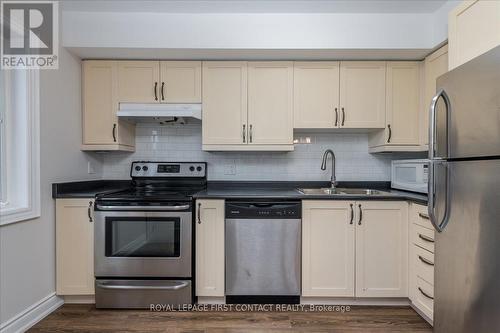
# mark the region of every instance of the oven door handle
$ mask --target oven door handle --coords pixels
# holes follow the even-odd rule
[[[96,283],[98,287],[99,288],[103,289],[124,290],[179,290],[184,288],[188,286],[190,284],[187,282],[179,282],[178,284],[170,286],[149,286],[145,285],[141,286],[135,285],[112,285],[97,281]]]
[[[135,210],[150,211],[175,211],[186,210],[190,208],[191,207],[188,203],[188,205],[166,206],[119,206],[105,205],[101,205],[97,204],[96,207],[99,210],[125,210],[129,211],[132,210],[137,211]]]

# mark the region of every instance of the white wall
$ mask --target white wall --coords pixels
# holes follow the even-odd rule
[[[34,304],[55,292],[55,203],[51,196],[51,183],[61,181],[71,181],[85,179],[99,179],[102,175],[101,161],[80,151],[81,137],[80,83],[81,79],[80,60],[61,48],[59,55],[59,70],[41,70],[40,116],[41,130],[40,154],[41,158],[41,218],[12,224],[0,227],[0,328]],[[87,160],[93,161],[98,173],[91,175],[87,174]]]
[[[329,133],[297,132],[294,136],[311,137],[312,144],[296,144],[294,152],[202,152],[201,124],[160,126],[151,124],[138,124],[136,131],[136,152],[132,154],[112,152],[104,156],[103,177],[111,179],[128,179],[130,172],[131,161],[143,160],[162,161],[206,161],[208,165],[208,180],[292,181],[317,180],[330,180],[330,163],[324,172],[320,168],[322,155],[325,149],[331,149],[335,152],[337,159],[337,180],[342,181],[364,180],[369,181],[390,181],[390,162],[395,156],[388,154],[368,154],[367,133]],[[234,168],[234,174],[228,170]]]

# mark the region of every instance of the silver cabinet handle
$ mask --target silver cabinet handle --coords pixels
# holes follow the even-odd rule
[[[423,240],[431,243],[434,243],[434,239],[431,238],[425,235],[419,234],[418,237]]]
[[[390,143],[392,135],[392,131],[391,126],[389,123],[387,126],[389,134],[388,132],[388,136],[387,143]]]
[[[197,216],[197,223],[200,224],[202,223],[201,218],[201,203],[198,203]]]
[[[434,266],[434,263],[432,262],[427,259],[426,259],[419,255],[419,257],[418,255],[419,260],[428,265],[433,266]]]
[[[88,216],[89,222],[93,222],[92,212],[93,202],[91,201],[89,201],[88,212]]]
[[[446,139],[446,147],[448,152],[449,145],[448,134],[449,114],[451,109],[451,105],[449,97],[443,89],[440,89],[436,95],[433,98],[431,102],[429,113],[429,159],[433,159],[436,158],[435,153],[436,127],[436,106],[438,101],[441,96],[445,102],[446,110],[446,120],[447,120],[445,129],[447,134]],[[439,156],[441,158],[443,157]]]
[[[344,107],[341,108],[342,114],[342,119],[341,126],[344,126],[345,118],[345,114]]]
[[[426,293],[425,293],[419,286],[418,289],[422,294],[423,295],[428,298],[432,300],[434,299],[434,298]]]
[[[428,189],[428,211],[429,219],[437,232],[442,232],[449,221],[449,175],[447,162],[443,161],[435,160],[430,160],[429,164]],[[444,166],[445,170],[445,177],[444,210],[444,216],[439,222],[434,212],[435,204],[435,169],[434,171],[436,165],[440,165]]]
[[[151,286],[145,285],[141,286],[135,285],[114,285],[108,284],[101,282],[97,282],[98,289],[99,288],[103,289],[134,290],[177,290],[182,289],[188,286],[190,284],[187,282],[181,282],[175,285],[169,286]]]
[[[350,207],[350,214],[351,212],[350,219],[350,223],[351,225],[353,224],[354,216],[354,212],[353,205],[351,202]]]
[[[429,220],[429,216],[425,214],[421,213],[418,214],[420,218],[426,219]]]
[[[335,107],[335,126],[338,126],[338,109],[339,108]]]
[[[242,129],[242,133],[243,143],[246,143],[246,124],[243,124]]]
[[[252,143],[253,139],[253,126],[251,123],[249,126],[249,142]]]
[[[361,225],[362,220],[363,216],[362,208],[361,204],[358,205],[359,211],[359,218],[358,225]]]

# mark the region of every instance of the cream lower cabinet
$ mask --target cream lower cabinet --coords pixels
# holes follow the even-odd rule
[[[332,297],[354,297],[354,291],[355,236],[355,229],[353,212],[354,202],[342,201],[309,201],[303,200],[302,234],[302,296],[309,297],[327,296]]]
[[[459,66],[464,63],[484,53],[500,44],[500,1],[496,0],[468,0],[461,3],[449,13],[448,24],[449,64],[449,70]]]
[[[83,79],[82,88],[82,113],[83,127],[82,144],[81,149],[85,151],[101,151],[110,150],[131,151],[135,151],[135,125],[118,119],[116,113],[118,110],[117,84],[118,80],[118,63],[115,61],[99,61],[90,60],[82,62],[82,75]]]
[[[387,62],[386,83],[386,89],[385,130],[371,133],[369,137],[369,152],[375,152],[398,151],[417,151],[421,150],[419,125],[420,117],[419,109],[420,105],[420,74],[422,65],[420,62],[400,61],[402,62]]]
[[[302,257],[303,283],[302,297],[408,297],[408,203],[400,201],[349,201],[303,200],[303,253]]]
[[[424,315],[424,318],[432,324],[433,320],[434,292],[434,242],[435,236],[434,231],[427,214],[427,206],[420,205],[412,203],[410,206],[410,234],[409,247],[410,251],[409,264],[409,296],[411,303],[418,311]]]
[[[195,256],[196,266],[196,296],[224,297],[225,287],[225,276],[224,233],[224,200],[216,200],[209,199],[205,200],[196,200],[196,237],[196,252]]]
[[[56,293],[59,295],[94,295],[94,245],[93,241],[94,227],[92,213],[94,199],[56,199]]]
[[[355,208],[356,212],[356,297],[408,297],[408,203],[400,201],[358,201]]]

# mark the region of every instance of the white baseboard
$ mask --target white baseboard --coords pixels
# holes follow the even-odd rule
[[[0,333],[11,333],[24,332],[33,326],[48,315],[64,304],[64,301],[54,293],[47,296],[38,302],[32,305],[25,310],[0,325]]]
[[[301,297],[301,304],[314,305],[341,305],[364,306],[406,306],[410,305],[409,298],[348,298],[350,297],[342,298],[320,297]]]

